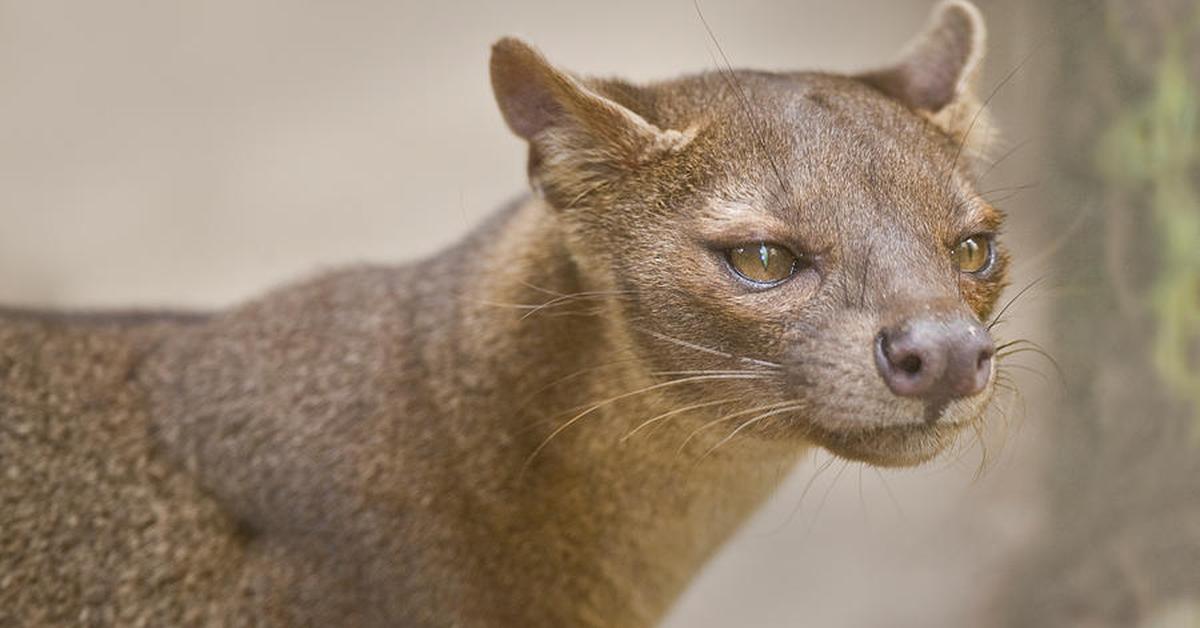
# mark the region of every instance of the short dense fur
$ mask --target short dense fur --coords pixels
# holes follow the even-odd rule
[[[4,312],[0,321],[0,626],[51,623],[104,625],[642,626],[654,623],[710,555],[811,444],[878,465],[914,464],[932,457],[982,414],[991,392],[955,401],[931,421],[919,401],[892,396],[875,371],[870,350],[877,329],[917,310],[942,309],[987,318],[1003,285],[1004,256],[986,277],[962,277],[947,252],[964,235],[999,229],[1000,216],[971,189],[971,171],[984,127],[968,88],[982,56],[982,24],[972,6],[953,1],[897,67],[859,77],[805,73],[715,72],[647,86],[581,79],[555,69],[523,43],[504,39],[493,52],[492,80],[507,123],[530,142],[530,173],[537,195],[502,211],[457,246],[406,267],[350,269],[280,289],[245,305],[209,316],[80,317]],[[757,240],[784,242],[807,255],[812,265],[772,290],[749,290],[723,266],[719,247]]]

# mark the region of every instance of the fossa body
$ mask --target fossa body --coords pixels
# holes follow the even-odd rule
[[[876,465],[912,465],[931,459],[982,417],[995,385],[994,347],[984,325],[1003,286],[1006,257],[995,238],[1002,218],[973,188],[973,167],[987,127],[970,88],[982,58],[984,27],[975,7],[951,1],[895,65],[863,75],[718,71],[641,86],[569,75],[517,40],[504,39],[492,50],[491,77],[500,109],[512,130],[528,142],[532,196],[501,211],[453,248],[403,267],[356,267],[285,287],[228,311],[181,315],[81,315],[9,310],[0,313],[0,624],[139,625],[644,626],[657,622],[704,562],[773,489],[781,475],[813,446]]]

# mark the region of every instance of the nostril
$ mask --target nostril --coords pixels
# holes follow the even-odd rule
[[[994,355],[994,351],[990,346],[989,348],[982,350],[979,355],[977,362],[977,369],[982,370],[989,366],[989,364]]]
[[[910,354],[903,357],[895,363],[897,369],[909,375],[916,375],[922,370],[923,362],[919,355],[914,354]]]
[[[923,386],[927,378],[930,367],[929,358],[926,351],[914,340],[909,333],[886,330],[877,337],[877,360],[880,371],[888,385],[895,390],[914,387],[919,388]]]
[[[884,357],[893,370],[906,375],[913,376],[918,375],[924,367],[924,361],[919,350],[916,350],[901,339],[898,348],[890,333],[884,332],[879,335],[879,345]]]

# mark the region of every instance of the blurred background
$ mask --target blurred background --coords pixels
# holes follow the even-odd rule
[[[1003,340],[1024,340],[1010,361],[1018,395],[1002,398],[986,431],[962,451],[921,470],[881,472],[819,456],[796,469],[780,492],[718,556],[674,609],[668,626],[1200,626],[1200,206],[1196,194],[1200,173],[1200,10],[1192,0],[979,1],[992,33],[981,89],[1003,133],[980,188],[1011,216],[1005,240],[1016,260],[1012,305],[998,331]],[[563,68],[647,80],[714,68],[714,48],[691,0],[466,2],[215,0],[203,2],[0,0],[0,303],[80,308],[120,306],[219,308],[322,268],[360,261],[403,262],[449,243],[524,189],[524,147],[504,126],[491,97],[486,68],[489,45],[504,34],[526,37]],[[702,0],[698,3],[733,65],[766,69],[859,70],[885,64],[923,25],[933,4],[925,0]]]

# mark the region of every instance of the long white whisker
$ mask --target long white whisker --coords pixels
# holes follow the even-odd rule
[[[753,375],[759,378],[767,378],[772,375],[756,370],[700,370],[656,371],[650,374],[657,376],[694,375],[704,374],[743,375]]]
[[[631,438],[637,433],[643,429],[653,424],[679,414],[694,410],[733,402],[737,400],[736,398],[729,398],[720,400],[694,404],[675,409],[658,415],[641,423],[619,440],[624,442]]]
[[[582,292],[563,295],[549,300],[541,304],[527,312],[521,317],[522,321],[545,309],[582,299],[594,299],[617,295],[628,294],[628,291],[593,291],[591,292]]]
[[[524,280],[518,280],[519,283],[533,290],[556,297],[565,296],[563,293],[536,285]]]
[[[781,364],[765,360],[735,355],[669,336],[656,331],[636,326],[632,327],[637,330],[667,342],[702,352],[730,359],[733,359],[771,368],[782,368]]]
[[[782,414],[799,410],[802,406],[794,403],[788,406],[765,412],[743,422],[729,434],[706,451],[700,458],[702,460],[717,449],[729,442],[739,433],[751,425],[776,415]]]
[[[738,417],[765,411],[773,410],[779,407],[787,405],[794,405],[795,402],[789,401],[787,402],[779,402],[751,408],[733,413],[711,421],[693,430],[685,439],[678,449],[677,454],[683,452],[691,441],[701,432]]]
[[[755,379],[759,376],[731,375],[700,375],[656,384],[609,398],[587,408],[558,427],[537,446],[526,461],[523,467],[522,473],[526,471],[536,457],[555,437],[580,420],[601,408],[624,399],[651,391],[681,384],[702,381],[737,379]]]

